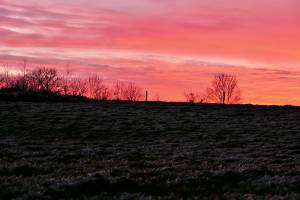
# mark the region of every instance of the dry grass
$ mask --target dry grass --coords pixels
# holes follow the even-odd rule
[[[300,199],[300,109],[292,107],[219,106],[196,105],[169,103],[138,104],[121,103],[27,103],[0,102],[0,199],[107,199],[175,199],[179,198],[204,199]]]

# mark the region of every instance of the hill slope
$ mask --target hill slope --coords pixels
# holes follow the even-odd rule
[[[0,199],[25,198],[89,198],[126,199],[151,197],[169,199],[181,197],[186,198],[200,197],[209,199],[214,198],[237,199],[260,198],[265,199],[276,196],[284,198],[300,198],[300,150],[300,109],[293,107],[231,106],[177,104],[173,103],[119,103],[113,102],[91,103],[50,103],[0,102]]]

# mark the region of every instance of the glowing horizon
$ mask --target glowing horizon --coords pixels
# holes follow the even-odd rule
[[[63,1],[53,0],[29,0],[25,2],[20,0],[0,0],[0,65],[7,65],[15,69],[21,68],[24,57],[28,60],[29,66],[34,67],[48,65],[63,72],[68,65],[74,73],[87,76],[93,73],[101,74],[108,83],[114,80],[132,81],[149,91],[154,99],[158,94],[162,100],[171,101],[184,101],[184,92],[192,90],[202,93],[209,86],[214,74],[222,72],[235,74],[239,80],[239,85],[242,91],[242,103],[263,104],[283,104],[300,105],[300,14],[299,10],[300,4],[299,0],[255,0],[243,2],[234,0],[186,0],[90,0],[88,4],[83,0],[67,0]]]

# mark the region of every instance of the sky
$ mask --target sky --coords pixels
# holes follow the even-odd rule
[[[107,83],[111,83],[116,80],[134,82],[141,87],[149,91],[150,98],[159,98],[166,101],[183,101],[185,92],[193,91],[203,93],[210,84],[215,73],[228,73],[233,74],[239,79],[239,86],[242,92],[242,103],[263,104],[300,105],[300,0],[294,0],[143,0],[25,0],[0,0],[0,67],[7,67],[13,72],[21,69],[25,57],[30,68],[45,66],[54,67],[63,73],[70,71],[79,76],[86,77],[92,74],[100,74]]]

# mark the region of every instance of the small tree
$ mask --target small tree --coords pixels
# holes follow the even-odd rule
[[[0,87],[3,88],[12,88],[15,84],[15,78],[11,75],[9,71],[9,67],[4,65],[3,70],[0,75],[0,85],[1,83]]]
[[[111,92],[109,88],[110,87],[108,87],[104,85],[102,88],[101,92],[96,96],[96,99],[101,100],[109,100],[111,97]]]
[[[5,88],[5,77],[4,73],[0,73],[0,89]]]
[[[68,95],[77,96],[85,96],[87,92],[87,87],[86,80],[78,78],[73,78],[67,83],[69,83],[67,89],[68,87],[67,92],[68,90]]]
[[[241,98],[240,91],[238,87],[238,82],[237,78],[233,75],[229,74],[221,73],[220,74],[216,74],[212,82],[212,87],[207,89],[207,96],[208,100],[215,103],[226,104],[234,104],[239,102]]]
[[[72,92],[70,91],[71,79],[70,81],[72,73],[72,72],[70,68],[70,66],[71,65],[67,64],[65,70],[65,72],[61,79],[60,84],[60,91],[62,95],[72,95]]]
[[[196,103],[197,102],[199,98],[199,94],[192,92],[187,92],[189,93],[185,93],[184,95],[186,99],[187,102],[192,103]]]
[[[62,77],[59,84],[60,89],[58,90],[60,90],[60,94],[63,95],[70,95],[71,91],[70,93],[70,82],[68,78],[66,77]]]
[[[118,81],[113,84],[112,93],[113,99],[118,101],[122,100],[122,99],[124,95],[124,91],[126,86],[125,85],[123,82]]]
[[[102,79],[97,75],[92,75],[94,76],[89,77],[87,81],[87,85],[88,97],[99,100],[107,100],[110,98],[111,94],[109,88],[104,84]]]
[[[142,93],[142,89],[138,87],[133,83],[128,83],[125,88],[123,95],[123,99],[129,101],[139,101],[143,95]]]

